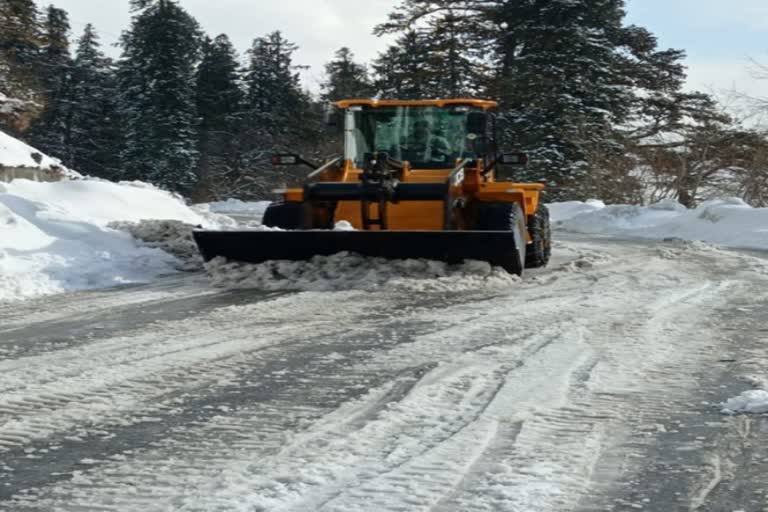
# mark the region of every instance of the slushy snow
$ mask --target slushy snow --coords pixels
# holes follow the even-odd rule
[[[498,287],[506,289],[519,282],[519,278],[487,263],[478,261],[468,261],[460,265],[451,265],[441,262],[421,259],[393,260],[365,257],[352,253],[340,253],[329,256],[316,256],[308,261],[271,261],[259,264],[250,264],[228,261],[223,258],[216,258],[205,264],[214,286],[231,289],[245,289],[311,291],[400,289],[420,292],[431,291],[441,291],[450,292]]]
[[[181,198],[142,182],[118,183],[90,179],[44,183],[18,179],[8,183],[0,183],[0,301],[16,300],[47,294],[147,281],[161,274],[174,272],[181,266],[179,260],[167,252],[140,243],[128,233],[108,227],[112,222],[139,222],[149,219],[163,219],[180,221],[187,224],[214,228],[221,226],[213,214],[191,210]]]
[[[737,197],[707,201],[694,209],[687,209],[673,200],[665,200],[649,206],[615,205],[606,206],[599,201],[559,203],[550,205],[554,227],[566,231],[590,234],[606,235],[626,238],[663,239],[674,238],[692,241],[700,241],[732,247],[768,249],[768,208],[753,208]]]
[[[768,413],[768,391],[764,390],[750,390],[742,393],[736,397],[730,399],[720,404],[722,408],[721,413],[726,414],[751,413],[755,414]]]

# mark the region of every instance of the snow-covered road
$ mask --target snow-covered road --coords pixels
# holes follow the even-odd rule
[[[413,511],[762,510],[768,499],[768,454],[763,437],[768,421],[760,416],[722,416],[717,404],[749,388],[742,376],[765,376],[768,308],[768,262],[758,255],[726,251],[695,243],[623,242],[572,235],[557,244],[554,264],[519,281],[487,287],[390,287],[314,292],[215,291],[201,275],[162,279],[151,285],[56,296],[0,307],[0,510],[17,511],[231,511]]]

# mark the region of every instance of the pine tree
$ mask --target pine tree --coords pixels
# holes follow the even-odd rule
[[[198,148],[200,155],[198,166],[198,175],[202,189],[198,191],[198,195],[203,196],[210,195],[211,191],[216,189],[221,180],[230,179],[242,172],[239,155],[239,132],[242,127],[243,117],[243,94],[237,53],[228,37],[222,34],[213,40],[205,38],[202,48],[202,59],[196,74],[196,103],[199,116],[198,135]]]
[[[348,47],[342,47],[335,54],[335,58],[325,65],[326,80],[322,84],[323,93],[321,97],[324,101],[331,102],[343,99],[372,97],[375,93],[366,66],[354,62],[354,55]]]
[[[42,43],[42,33],[38,18],[38,10],[33,0],[0,0],[0,112],[6,112],[0,116],[0,121],[8,129],[18,135],[28,127],[29,123],[39,115],[42,110],[44,101],[41,84],[38,79],[40,47]]]
[[[373,62],[372,67],[375,73],[375,88],[383,93],[385,97],[405,100],[431,98],[437,96],[430,85],[433,73],[424,65],[429,59],[429,48],[425,37],[415,30],[407,30]]]
[[[66,165],[84,174],[111,179],[119,178],[119,160],[117,152],[120,146],[120,133],[117,110],[117,86],[113,62],[104,55],[100,48],[99,38],[92,25],[88,24],[78,41],[71,82],[70,93],[72,105],[70,110],[71,114],[67,136],[67,152],[63,160]]]
[[[496,96],[504,103],[506,111],[504,118],[512,144],[532,152],[538,164],[530,169],[526,179],[548,179],[555,186],[572,185],[584,179],[587,172],[586,149],[602,144],[612,145],[611,130],[614,124],[626,121],[632,98],[626,77],[621,76],[617,60],[618,48],[611,35],[620,31],[623,14],[617,1],[609,0],[582,0],[576,1],[554,0],[535,4],[536,11],[528,13],[515,31],[523,45],[515,48],[504,47],[503,52],[512,52],[516,58],[502,61],[511,65],[502,67],[499,79],[494,83]],[[508,18],[508,25],[516,18]],[[527,14],[521,11],[513,16]]]
[[[195,66],[198,59],[200,43],[200,31],[197,22],[173,0],[133,0],[134,16],[130,30],[122,36],[123,54],[119,63],[120,107],[121,121],[125,130],[122,167],[124,178],[146,180],[177,192],[189,193],[196,184],[197,148],[195,90]]]
[[[424,26],[417,29],[408,29],[383,53],[374,62],[377,89],[382,90],[387,96],[403,99],[441,98],[453,98],[471,96],[481,87],[482,75],[477,71],[483,69],[481,59],[473,50],[470,40],[473,33],[464,26],[468,22],[450,10],[443,15],[430,18]],[[387,30],[383,27],[377,31],[382,34]]]
[[[268,191],[271,187],[263,174],[268,172],[273,176],[277,176],[269,163],[269,156],[276,151],[298,151],[310,157],[321,132],[322,111],[311,100],[308,94],[301,90],[299,72],[303,68],[292,63],[297,46],[285,40],[279,31],[254,40],[252,47],[248,51],[248,65],[245,72],[246,108],[246,117],[241,136],[241,148],[244,166],[256,174],[253,190]]]
[[[0,49],[19,66],[25,66],[36,65],[42,38],[41,27],[39,21],[39,13],[35,4],[34,0],[0,0]]]
[[[38,61],[39,70],[38,75],[45,99],[45,108],[40,117],[34,124],[26,137],[32,144],[51,156],[65,158],[67,151],[67,135],[70,131],[70,127],[72,100],[70,96],[70,85],[72,69],[72,61],[69,49],[69,39],[68,35],[70,27],[66,11],[50,5],[46,11],[42,38],[43,44]]]
[[[251,117],[261,123],[264,129],[271,135],[299,135],[303,132],[304,124],[300,116],[308,109],[309,97],[301,90],[299,72],[302,67],[293,64],[293,54],[298,49],[296,45],[285,40],[280,32],[276,31],[264,37],[256,39],[248,51],[249,65],[246,71],[246,101]]]
[[[428,27],[427,41],[440,24],[454,18],[457,36],[467,47],[468,62],[487,66],[488,73],[471,83],[484,84],[482,93],[498,99],[502,106],[501,125],[507,145],[530,151],[534,164],[519,179],[548,179],[554,185],[566,186],[576,194],[590,167],[589,154],[621,154],[623,141],[616,129],[636,117],[638,109],[651,106],[642,98],[650,97],[671,99],[671,94],[679,89],[679,61],[682,53],[672,50],[660,52],[650,34],[635,27],[624,27],[624,0],[533,0],[526,2],[511,2],[507,0],[486,0],[482,2],[467,2],[463,0],[405,0],[401,8],[390,16],[389,22],[379,27],[378,31],[409,33],[415,26]],[[647,89],[640,95],[638,85]],[[663,91],[659,97],[653,91]]]
[[[473,43],[475,35],[475,27],[466,25],[473,22],[462,17],[455,11],[449,9],[443,15],[429,19],[424,35],[427,50],[426,59],[424,65],[430,74],[430,87],[436,96],[451,98],[471,96],[481,87],[482,79],[480,72],[483,68],[482,57],[481,53],[473,48]]]

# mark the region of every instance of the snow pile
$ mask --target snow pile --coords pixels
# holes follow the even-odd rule
[[[141,220],[139,223],[120,221],[108,223],[108,227],[130,233],[134,238],[141,241],[145,246],[160,249],[178,258],[182,264],[179,269],[189,271],[202,269],[203,261],[193,237],[193,231],[197,226],[176,220]]]
[[[653,239],[676,238],[686,240],[695,240],[735,247],[768,249],[768,208],[752,208],[739,198],[706,201],[697,208],[689,210],[673,200],[666,200],[646,207],[626,205],[599,206],[599,202],[581,203],[556,203],[549,206],[553,212],[554,227],[564,230],[581,233]]]
[[[572,201],[556,203],[551,203],[546,205],[549,210],[551,222],[555,222],[572,218],[579,214],[593,212],[605,208],[605,204],[599,200],[592,199],[585,202],[577,201]]]
[[[60,161],[45,155],[39,151],[19,140],[0,131],[0,166],[11,167],[19,167],[36,168],[44,170],[48,170],[55,169],[71,177],[80,177],[80,175],[65,168]]]
[[[607,254],[594,252],[582,252],[554,269],[558,271],[570,273],[581,273],[588,272],[599,266],[613,261],[613,257]],[[556,244],[554,250],[559,252]]]
[[[214,286],[233,289],[287,290],[302,291],[327,291],[357,289],[368,290],[405,290],[421,292],[436,291],[457,291],[511,286],[519,282],[519,278],[485,262],[469,261],[459,265],[451,265],[441,262],[420,259],[392,260],[365,257],[352,253],[340,253],[330,256],[316,256],[308,261],[272,261],[259,264],[247,264],[228,261],[223,258],[217,258],[207,263],[206,268],[211,276]]]
[[[41,183],[24,180],[15,180],[10,183],[0,185],[0,301],[14,300],[38,295],[101,287],[124,283],[147,281],[157,275],[175,271],[181,263],[173,256],[157,248],[144,246],[126,233],[108,227],[110,223],[118,221],[140,222],[147,219],[167,219],[208,227],[219,227],[221,223],[211,214],[202,215],[187,207],[181,199],[169,193],[143,183],[113,183],[101,180],[84,180]]]
[[[246,202],[234,198],[230,198],[225,201],[214,202],[210,203],[204,203],[194,206],[205,208],[214,213],[250,215],[259,217],[263,215],[267,207],[271,203],[268,201]]]
[[[762,390],[749,390],[720,404],[721,405],[723,414],[753,413],[753,414],[768,413],[768,391]]]
[[[336,222],[334,226],[334,231],[354,231],[356,230],[350,222],[345,220],[341,220],[341,221]]]

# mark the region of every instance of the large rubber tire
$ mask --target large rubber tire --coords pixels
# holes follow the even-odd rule
[[[510,253],[502,267],[510,273],[521,275],[525,267],[526,249],[526,243],[524,214],[518,203],[478,203],[475,215],[474,229],[482,231],[511,231],[515,233],[516,247]]]
[[[529,217],[528,222],[528,231],[533,242],[527,246],[526,263],[526,268],[538,268],[546,266],[550,260],[551,252],[551,232],[549,211],[543,204],[539,204],[534,214]]]
[[[266,210],[262,219],[262,224],[265,226],[289,230],[303,229],[304,225],[304,208],[302,203],[294,202],[276,202],[269,205]]]

